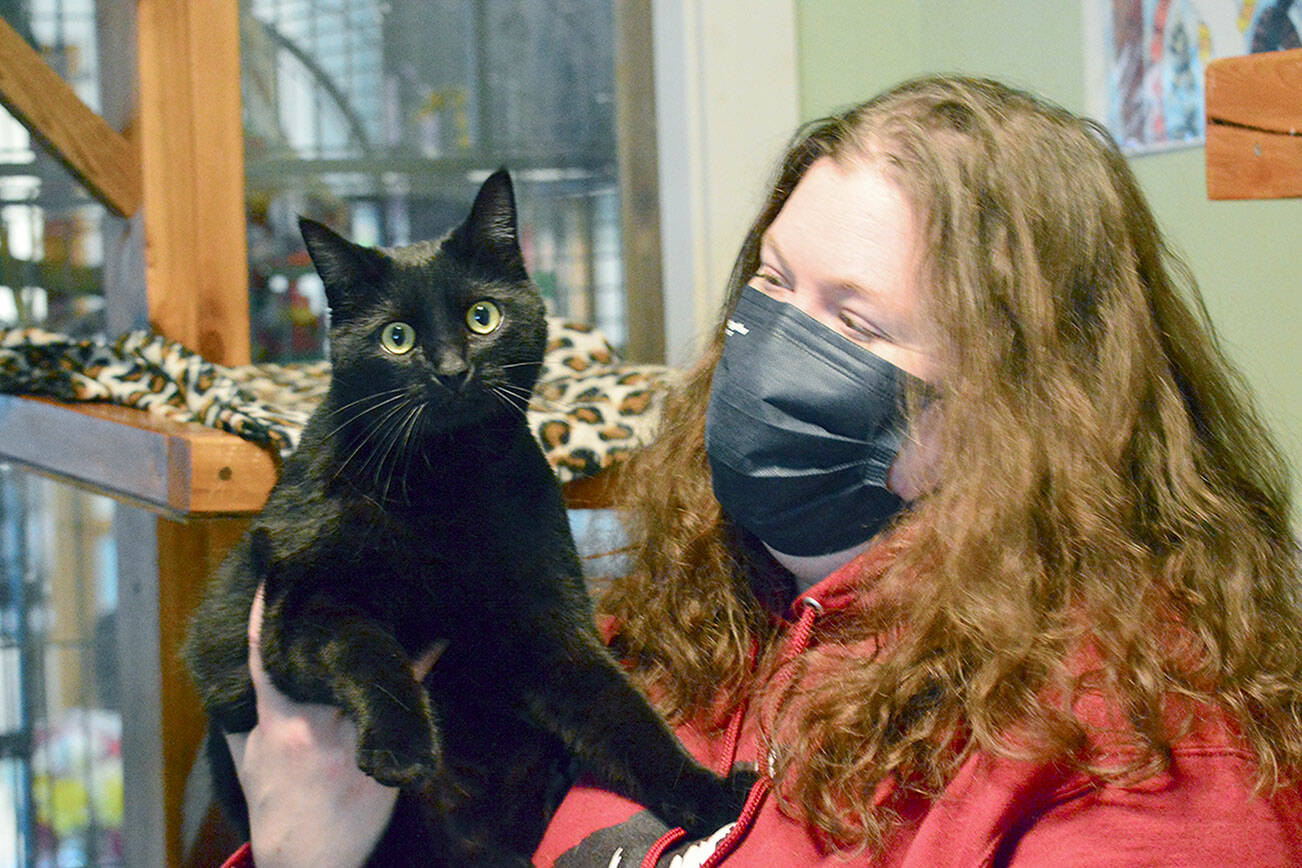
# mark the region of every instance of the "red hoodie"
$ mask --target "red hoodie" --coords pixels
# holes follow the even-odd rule
[[[634,868],[648,863],[677,868],[702,868],[723,862],[726,868],[783,868],[789,866],[942,868],[946,866],[1108,866],[1255,866],[1302,866],[1302,785],[1254,797],[1254,756],[1233,738],[1220,711],[1211,710],[1201,718],[1193,733],[1176,744],[1168,771],[1135,785],[1102,784],[1078,772],[1047,764],[1015,761],[978,753],[968,760],[937,799],[896,799],[892,804],[902,820],[883,853],[830,852],[820,846],[800,822],[779,811],[763,780],[753,792],[741,819],[704,842],[685,842],[644,808],[588,782],[575,785],[560,805],[534,857],[534,864],[546,868]],[[787,649],[791,656],[803,652],[818,614],[850,606],[856,599],[860,559],[811,588],[796,605],[799,616],[788,622]],[[700,761],[722,773],[738,765],[755,768],[758,751],[755,715],[744,715],[727,734],[712,737],[686,726],[677,731],[683,743]],[[227,868],[253,868],[247,845],[227,862]],[[1109,710],[1098,703],[1091,709],[1082,704],[1082,715],[1105,721]],[[883,554],[872,549],[860,558]]]
[[[677,868],[698,868],[720,864],[740,868],[908,866],[912,868],[951,866],[1302,866],[1302,785],[1254,797],[1254,755],[1233,739],[1221,713],[1213,710],[1200,719],[1194,733],[1177,742],[1168,771],[1135,785],[1104,784],[1069,769],[975,753],[937,799],[896,799],[901,824],[882,852],[831,852],[821,847],[800,821],[781,813],[763,781],[752,793],[741,819],[704,842],[684,842],[644,808],[588,782],[576,785],[562,802],[534,857],[534,865],[561,868],[627,868],[655,864]],[[722,773],[737,765],[755,767],[757,756],[757,726],[753,715],[747,715],[737,731],[712,738],[686,726],[678,731],[682,742],[699,760]],[[801,617],[787,623],[790,654],[804,652],[815,617],[853,602],[857,561],[811,588],[797,605]]]

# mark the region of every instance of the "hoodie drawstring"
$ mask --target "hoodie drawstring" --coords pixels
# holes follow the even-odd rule
[[[714,850],[701,864],[701,868],[715,868],[736,848],[749,832],[772,785],[769,775],[761,775],[749,792],[737,820],[727,834],[719,841]],[[824,612],[823,606],[814,597],[804,597],[799,601],[802,611],[782,655],[781,666],[788,664],[808,648],[813,636],[814,621]],[[721,761],[716,769],[722,778],[730,775],[738,751],[742,726],[749,703],[744,701],[732,717],[724,742]],[[668,849],[682,840],[686,833],[681,827],[667,832],[656,841],[641,862],[641,868],[653,868]]]

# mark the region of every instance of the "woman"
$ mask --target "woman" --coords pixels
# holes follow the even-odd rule
[[[535,857],[539,865],[635,865],[672,852],[680,864],[779,865],[1013,865],[1302,864],[1302,621],[1285,465],[1216,344],[1191,280],[1166,249],[1126,163],[1099,127],[986,79],[920,79],[804,130],[793,143],[734,267],[724,323],[683,389],[667,403],[662,436],[625,473],[636,568],[603,601],[612,644],[698,756],[721,770],[754,762],[763,774],[739,823],[707,842],[683,842],[636,806],[581,782],[560,807]],[[294,839],[294,825],[272,797],[261,821],[265,840]],[[350,771],[320,786],[332,798]],[[245,779],[256,792],[274,772]]]

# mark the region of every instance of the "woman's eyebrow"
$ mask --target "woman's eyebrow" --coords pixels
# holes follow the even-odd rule
[[[764,252],[771,254],[776,260],[780,270],[784,277],[789,276],[791,272],[790,266],[782,254],[780,247],[772,235],[770,231],[765,231],[761,238],[760,252],[762,261]]]
[[[871,307],[875,318],[888,319],[895,325],[900,318],[900,311],[897,305],[891,303],[889,296],[874,286],[866,284],[855,278],[845,277],[830,279],[825,285],[827,289],[841,298],[854,297],[861,299]]]

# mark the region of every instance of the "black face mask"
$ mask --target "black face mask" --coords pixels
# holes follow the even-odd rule
[[[723,355],[713,377],[706,422],[706,448],[712,472],[714,492],[725,513],[775,551],[808,557],[842,551],[871,539],[903,508],[903,501],[887,488],[887,477],[904,441],[903,385],[912,376],[838,334],[795,307],[746,286],[729,321]]]

